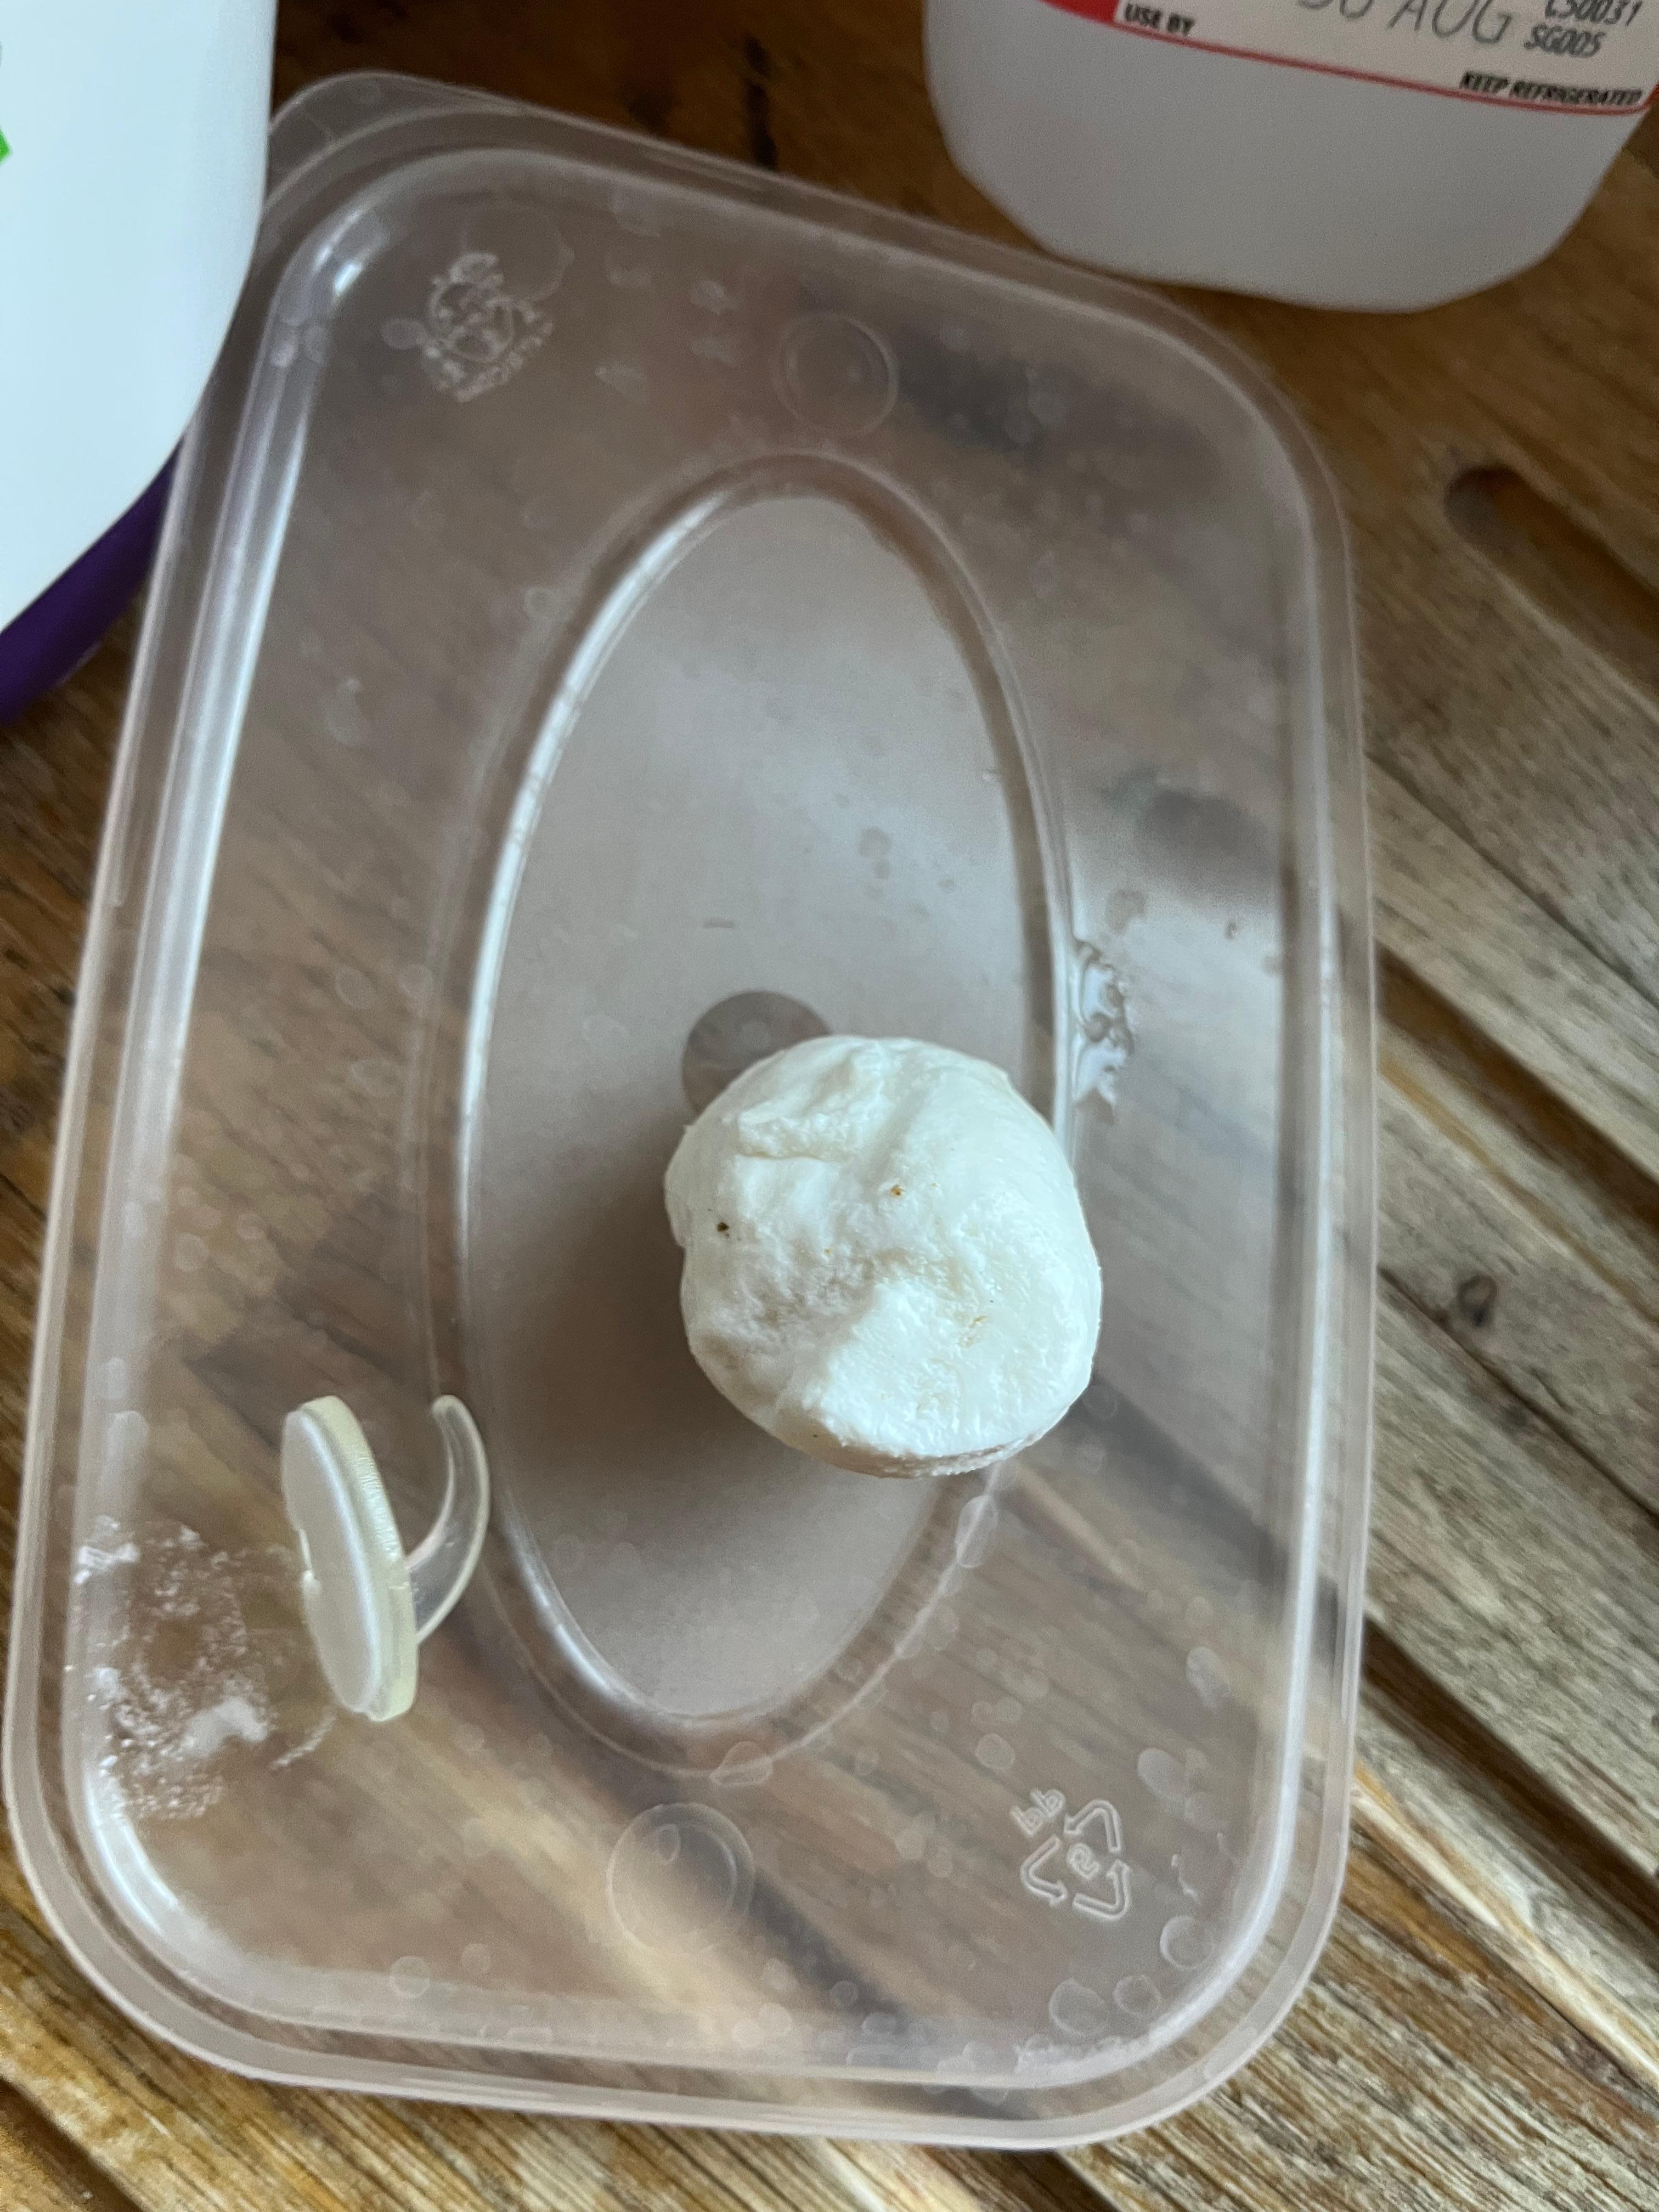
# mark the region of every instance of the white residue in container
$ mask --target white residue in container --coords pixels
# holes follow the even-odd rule
[[[132,1537],[124,1535],[118,1522],[109,1516],[99,1516],[94,1525],[91,1538],[78,1547],[72,1579],[77,1589],[94,1577],[138,1562],[139,1548]]]
[[[149,1524],[130,1535],[100,1522],[76,1559],[77,1584],[122,1569],[93,1615],[100,1651],[87,1678],[88,1701],[103,1723],[99,1765],[131,1819],[149,1821],[198,1818],[222,1799],[239,1759],[268,1745],[273,1765],[287,1765],[314,1748],[326,1733],[333,1715],[307,1681],[304,1628],[291,1599],[295,1563],[282,1547],[216,1551],[194,1529],[176,1522]]]
[[[1118,972],[1094,945],[1082,944],[1077,948],[1073,1060],[1073,1096],[1079,1103],[1093,1094],[1109,1108],[1115,1105],[1117,1079],[1134,1049],[1135,1029],[1127,994]]]

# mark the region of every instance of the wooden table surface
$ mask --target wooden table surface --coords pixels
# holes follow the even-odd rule
[[[39,2212],[372,2207],[450,2212],[528,2207],[1036,2212],[1659,2206],[1659,135],[1649,125],[1548,265],[1478,299],[1405,319],[1327,314],[1205,295],[1197,309],[1269,365],[1322,441],[1352,519],[1364,654],[1382,1004],[1382,1272],[1375,1511],[1352,1855],[1340,1917],[1312,1985],[1271,2047],[1208,2100],[1160,2129],[1099,2149],[1024,2158],[603,2126],[292,2092],[220,2075],[149,2039],[92,1993],[50,1941],[10,1855],[0,1848],[0,2203]],[[1012,233],[949,165],[923,90],[919,0],[291,0],[280,15],[278,95],[330,72],[380,65],[483,87],[645,130],[1000,236]],[[75,969],[134,627],[130,620],[70,684],[0,738],[0,1536],[9,1564],[40,1240]]]

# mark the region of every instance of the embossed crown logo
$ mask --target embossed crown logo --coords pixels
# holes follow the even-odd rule
[[[574,256],[562,241],[556,241],[557,257],[551,278],[534,296],[515,294],[509,286],[498,256],[483,250],[463,252],[431,281],[423,320],[397,317],[382,326],[382,337],[396,350],[417,350],[434,384],[461,402],[468,401],[507,382],[545,341],[554,325],[541,301],[556,290]]]

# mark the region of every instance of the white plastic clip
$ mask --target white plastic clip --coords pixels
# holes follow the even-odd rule
[[[489,1477],[482,1440],[466,1406],[453,1396],[439,1398],[430,1409],[444,1440],[447,1471],[444,1498],[431,1531],[416,1549],[405,1555],[375,1459],[356,1418],[341,1400],[329,1395],[309,1401],[286,1416],[282,1437],[281,1479],[285,1510],[301,1546],[301,1601],[320,1664],[333,1695],[344,1708],[375,1721],[391,1720],[410,1709],[417,1687],[417,1645],[445,1618],[465,1589],[479,1558],[489,1518]]]

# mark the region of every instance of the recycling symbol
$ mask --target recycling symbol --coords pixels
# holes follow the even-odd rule
[[[1074,1814],[1066,1814],[1066,1799],[1060,1790],[1032,1790],[1029,1803],[1012,1808],[1013,1822],[1028,1838],[1043,1838],[1020,1867],[1019,1880],[1024,1890],[1053,1908],[1071,1907],[1091,1918],[1111,1923],[1124,1918],[1130,1908],[1130,1870],[1123,1860],[1121,1823],[1116,1808],[1104,1798],[1093,1799]],[[1069,1887],[1060,1875],[1069,1875],[1076,1887]]]

